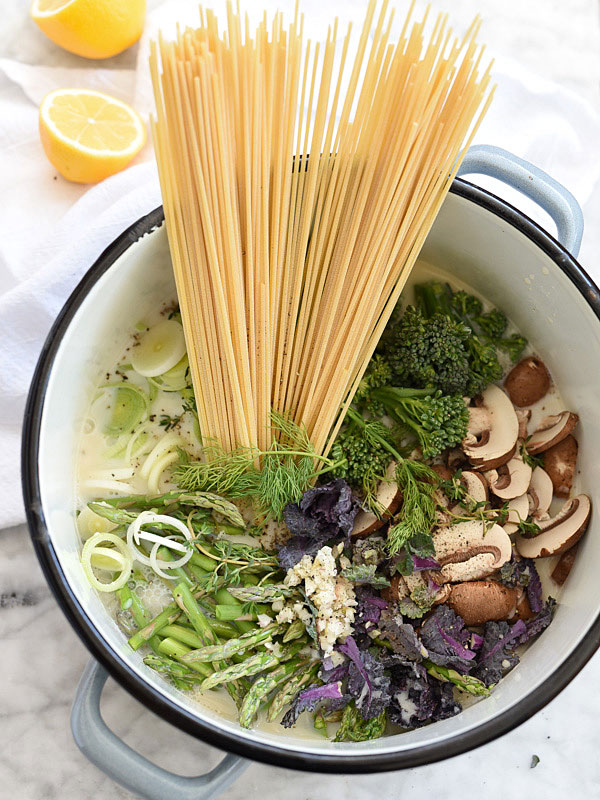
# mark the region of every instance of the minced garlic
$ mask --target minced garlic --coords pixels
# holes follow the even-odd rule
[[[352,633],[357,602],[351,582],[337,574],[336,562],[331,547],[325,546],[319,550],[313,560],[307,554],[294,567],[289,570],[284,581],[287,586],[298,586],[303,580],[307,598],[316,610],[316,618],[315,622],[319,643],[326,656],[331,654],[336,643]],[[277,612],[277,622],[281,623],[290,622],[297,618],[305,624],[310,621],[310,613],[302,603],[276,601],[273,605],[273,610]]]

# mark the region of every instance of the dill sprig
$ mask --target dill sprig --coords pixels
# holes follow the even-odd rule
[[[396,555],[412,541],[419,542],[419,550],[427,549],[428,540],[436,519],[436,504],[434,496],[438,483],[437,473],[424,463],[408,459],[400,459],[396,467],[396,481],[403,496],[403,501],[400,509],[388,531],[387,538],[387,548],[390,556]]]
[[[183,452],[181,462],[175,471],[174,477],[180,488],[190,491],[208,491],[234,499],[251,498],[259,515],[270,515],[276,519],[281,519],[283,510],[288,503],[299,501],[303,494],[319,475],[334,468],[335,462],[316,453],[303,426],[297,424],[281,413],[271,411],[273,437],[271,444],[266,450],[250,447],[239,447],[232,451],[226,451],[218,442],[209,442],[203,448],[204,460],[192,462]]]

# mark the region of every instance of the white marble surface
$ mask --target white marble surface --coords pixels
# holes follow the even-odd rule
[[[0,677],[0,797],[15,800],[84,800],[118,800],[133,797],[99,773],[78,751],[69,732],[69,712],[76,684],[89,656],[51,597],[34,555],[24,526],[0,532],[0,638],[3,644]],[[439,797],[454,800],[483,795],[490,800],[521,797],[561,800],[568,794],[584,799],[600,797],[600,765],[596,751],[599,706],[600,658],[598,654],[559,697],[516,731],[474,752],[442,763],[399,773],[369,776],[331,777],[299,773],[253,764],[240,782],[229,789],[224,799],[259,798],[263,800],[317,800],[339,796],[354,800],[385,796],[393,800]],[[433,5],[449,8],[460,24],[478,10],[484,15],[484,36],[493,51],[508,55],[588,99],[599,109],[600,35],[596,0],[530,0],[526,2],[487,0],[436,0]],[[103,709],[107,720],[128,743],[162,765],[192,776],[208,769],[220,758],[218,752],[163,723],[109,680],[105,693]],[[73,65],[79,60],[58,50],[28,21],[25,0],[2,0],[3,23],[0,32],[0,54],[31,63]],[[132,65],[133,50],[111,61],[116,68]],[[532,754],[538,754],[541,763],[534,769],[530,768]],[[589,233],[585,252],[594,254]],[[588,218],[588,231],[595,232],[592,220]],[[157,6],[160,0],[150,0],[149,6]]]

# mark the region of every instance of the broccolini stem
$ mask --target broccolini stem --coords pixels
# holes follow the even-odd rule
[[[404,460],[397,450],[383,438],[375,434],[371,434],[393,457],[398,463],[402,462]],[[366,424],[363,418],[350,406],[347,412],[347,416],[361,427],[365,428]]]

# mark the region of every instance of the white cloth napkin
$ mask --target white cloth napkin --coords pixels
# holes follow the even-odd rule
[[[148,41],[159,27],[171,34],[176,20],[194,21],[197,7],[188,0],[171,0],[150,15],[139,49],[136,70],[91,69],[82,58],[81,69],[33,66],[0,58],[0,182],[3,200],[0,221],[0,444],[1,528],[24,521],[18,466],[22,417],[29,383],[40,349],[55,317],[80,278],[106,246],[130,224],[160,203],[160,192],[150,142],[129,168],[93,187],[71,184],[61,178],[46,160],[38,137],[37,106],[45,94],[55,88],[74,86],[100,89],[129,102],[144,115],[152,109],[152,97],[147,67]],[[587,213],[600,207],[600,118],[586,102],[541,78],[527,73],[516,62],[501,60],[494,70],[499,89],[476,141],[502,146],[541,167],[570,189]],[[344,20],[361,18],[365,8],[362,0],[327,3],[324,12],[321,0],[305,0],[308,33],[322,38],[324,18],[328,20],[337,13]],[[592,275],[600,272],[595,238],[586,234],[581,259]],[[548,227],[548,218],[530,205],[505,193],[506,197]],[[264,0],[245,4],[254,18],[264,4]],[[278,4],[285,13],[294,13],[292,1]]]

